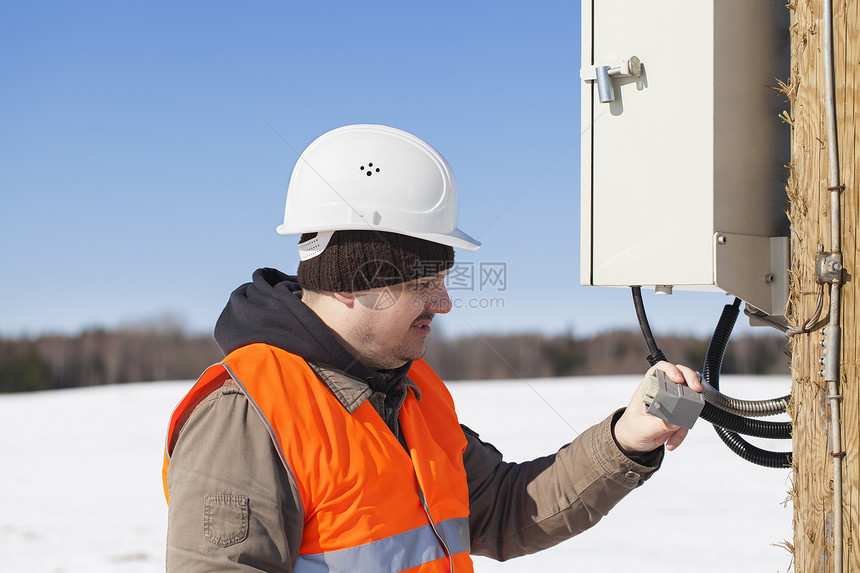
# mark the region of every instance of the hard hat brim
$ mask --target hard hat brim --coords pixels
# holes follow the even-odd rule
[[[281,225],[276,228],[279,235],[292,235],[308,233],[320,233],[329,231],[348,230],[359,230],[391,232],[414,237],[464,250],[475,251],[480,247],[481,243],[458,228],[454,228],[450,233],[422,233],[404,232],[403,230],[372,226],[349,227],[339,226],[336,228],[289,228]]]
[[[480,247],[481,243],[456,227],[451,233],[447,234],[423,233],[409,233],[409,235],[419,238],[449,246],[456,248],[472,251],[476,250]]]

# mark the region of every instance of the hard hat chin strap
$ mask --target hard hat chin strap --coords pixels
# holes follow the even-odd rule
[[[298,244],[298,249],[301,262],[314,258],[324,251],[335,231],[325,231],[323,232],[319,232],[312,238]]]

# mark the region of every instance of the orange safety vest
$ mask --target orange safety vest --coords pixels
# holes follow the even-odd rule
[[[441,380],[423,360],[414,361],[408,374],[422,392],[420,401],[409,391],[398,418],[409,449],[408,454],[367,399],[351,415],[302,358],[266,344],[250,344],[231,353],[222,362],[209,368],[179,405],[170,420],[162,479],[166,497],[169,459],[184,422],[202,399],[232,377],[265,423],[286,469],[295,480],[304,512],[303,535],[295,572],[355,571],[394,572],[473,571],[470,554],[468,486],[462,458],[466,443],[451,397]]]

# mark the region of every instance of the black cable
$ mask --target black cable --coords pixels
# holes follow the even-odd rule
[[[777,452],[761,449],[751,444],[742,438],[736,433],[714,426],[715,430],[722,441],[736,454],[747,461],[764,467],[773,468],[792,468],[792,452]]]
[[[751,419],[728,412],[710,403],[707,403],[699,416],[716,426],[732,432],[751,436],[772,439],[791,439],[791,424],[787,422],[770,422]],[[722,361],[733,329],[739,314],[741,299],[735,298],[733,304],[725,306],[716,327],[708,348],[702,374],[704,379],[712,385],[714,389],[719,390],[718,386],[713,384],[710,380],[718,380],[722,365]]]
[[[717,427],[737,433],[755,437],[771,439],[791,439],[792,426],[790,422],[774,422],[748,418],[723,410],[711,403],[706,403],[700,415],[701,418]]]
[[[645,310],[640,286],[632,286],[631,289],[633,299],[639,325],[650,353],[646,358],[650,366],[653,366],[659,362],[667,360],[661,349],[658,347],[651,331]]]
[[[734,304],[725,306],[708,348],[703,369],[703,376],[715,389],[719,390],[719,377],[727,344],[739,313],[740,299],[735,298]],[[741,438],[739,434],[714,424],[714,429],[722,441],[737,455],[749,462],[766,467],[775,468],[791,467],[793,458],[792,452],[777,452],[760,449]]]
[[[699,416],[711,423],[721,440],[735,453],[744,459],[761,466],[774,468],[791,467],[792,461],[792,453],[767,451],[754,446],[740,437],[740,433],[757,437],[776,439],[790,439],[792,426],[790,422],[769,422],[751,419],[726,411],[711,403],[707,403]],[[735,298],[733,304],[725,306],[709,344],[703,369],[703,377],[715,390],[719,390],[719,375],[727,345],[738,316],[741,302],[740,298]],[[641,294],[641,286],[632,286],[631,290],[638,321],[647,345],[651,354],[646,358],[651,366],[661,361],[668,361],[658,346],[650,329]]]

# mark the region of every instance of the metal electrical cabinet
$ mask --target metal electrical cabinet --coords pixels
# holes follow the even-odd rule
[[[787,107],[785,97],[770,87],[789,75],[788,11],[783,2],[742,0],[648,0],[582,0],[582,167],[581,172],[582,284],[609,286],[655,286],[659,291],[671,292],[672,287],[727,291],[768,314],[782,315],[787,298],[788,232],[785,165],[789,162],[789,129],[778,116]]]

